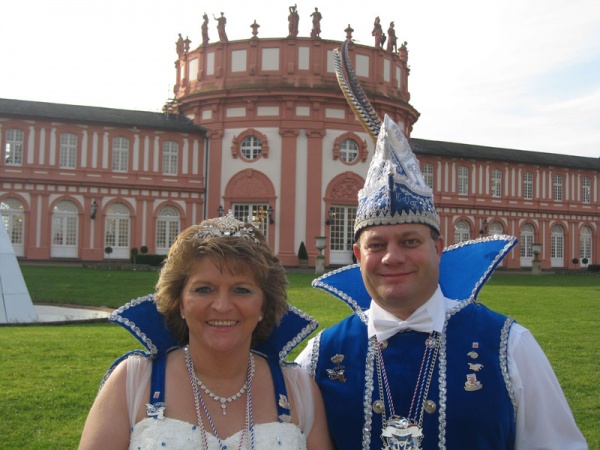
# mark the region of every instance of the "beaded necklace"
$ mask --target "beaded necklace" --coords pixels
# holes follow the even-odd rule
[[[383,450],[401,448],[407,450],[420,450],[423,438],[422,427],[425,401],[430,387],[438,352],[440,333],[433,330],[425,343],[425,349],[408,415],[404,417],[396,415],[380,345],[378,349],[376,363],[380,400],[375,402],[375,406],[382,415],[383,424],[381,437],[385,444]],[[390,417],[386,421],[385,399],[389,405]]]
[[[193,367],[193,363],[191,364],[192,370],[192,376],[195,383],[212,399],[219,402],[222,409],[222,414],[226,416],[226,405],[239,398],[245,393],[254,376],[255,372],[255,364],[253,355],[250,352],[249,363],[248,369],[249,367],[250,374],[248,379],[237,393],[229,397],[222,397],[215,394],[198,378]]]
[[[207,434],[204,425],[200,408],[201,405],[211,427],[211,429],[218,442],[220,450],[224,450],[228,448],[221,440],[202,396],[198,388],[200,380],[197,378],[191,357],[189,353],[189,349],[187,345],[184,349],[186,365],[188,372],[194,395],[195,408],[198,422],[200,428],[204,450],[209,450]],[[247,373],[247,380],[243,387],[244,391],[247,395],[245,422],[244,428],[239,443],[238,450],[242,449],[244,442],[248,440],[248,434],[250,441],[248,444],[250,449],[255,450],[254,423],[252,406],[251,383],[255,370],[254,355],[250,351]],[[238,398],[243,394],[238,392],[229,402]],[[217,399],[220,401],[221,397]]]

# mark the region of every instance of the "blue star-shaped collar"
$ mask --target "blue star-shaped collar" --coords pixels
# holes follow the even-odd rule
[[[440,263],[440,277],[439,284],[444,295],[448,298],[462,300],[470,298],[475,300],[479,292],[500,262],[517,243],[517,238],[513,236],[501,235],[496,235],[488,237],[464,242],[450,246],[444,249]],[[355,313],[362,315],[363,311],[369,308],[371,298],[364,285],[358,264],[353,264],[328,273],[313,281],[312,286],[326,291],[347,303]]]

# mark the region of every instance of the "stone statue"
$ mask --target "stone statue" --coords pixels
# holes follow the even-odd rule
[[[179,57],[181,57],[184,53],[184,41],[180,32],[178,35],[179,36],[177,41],[176,42],[176,51]]]
[[[217,22],[217,27],[219,38],[220,43],[224,43],[228,42],[228,40],[225,29],[226,23],[226,19],[224,15],[224,12],[221,12],[221,16],[217,18],[213,13],[213,17]]]
[[[322,18],[322,14],[319,12],[317,7],[315,7],[315,11],[311,14],[313,27],[312,25],[311,36],[311,38],[316,38],[320,37],[321,28],[320,26],[320,22]]]
[[[372,36],[376,37],[375,38],[375,48],[381,48],[385,40],[383,36],[384,36],[381,24],[380,23],[380,18],[381,17],[377,16],[374,23],[374,27],[372,31]]]
[[[202,35],[202,45],[204,46],[208,44],[209,42],[208,29],[208,25],[209,19],[206,13],[204,13],[203,18],[203,22],[201,27]]]
[[[288,17],[289,35],[288,37],[297,37],[298,33],[299,19],[299,15],[297,9],[297,4],[289,7],[289,11],[290,13]]]
[[[394,52],[394,54],[397,50],[397,38],[395,32],[395,25],[393,21],[392,21],[388,29],[388,39],[387,46],[386,50],[389,52]]]

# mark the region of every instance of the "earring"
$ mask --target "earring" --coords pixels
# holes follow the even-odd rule
[[[185,316],[183,315],[181,315],[181,319],[184,320],[185,320]]]
[[[259,322],[263,320],[264,316],[261,314],[258,319]]]

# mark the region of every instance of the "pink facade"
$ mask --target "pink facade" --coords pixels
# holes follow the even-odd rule
[[[131,248],[147,245],[150,252],[161,251],[157,247],[164,239],[157,235],[158,222],[169,224],[174,218],[183,226],[195,223],[204,216],[204,136],[197,127],[189,127],[194,133],[160,129],[150,129],[114,124],[88,123],[80,118],[65,119],[3,114],[0,118],[2,154],[0,196],[1,211],[18,257],[34,260],[60,259],[93,260],[129,258]],[[43,110],[66,106],[23,102],[26,106],[33,105],[33,109]],[[178,153],[173,159],[165,158],[164,149]],[[92,108],[74,107],[72,113],[85,112]],[[103,251],[108,245],[114,250],[110,255]],[[115,117],[117,110],[107,111]],[[15,101],[8,101],[8,110]],[[94,201],[96,212],[92,213]]]
[[[207,217],[229,210],[260,227],[285,266],[298,265],[297,250],[304,241],[313,267],[318,253],[315,244],[317,236],[326,236],[325,263],[330,266],[352,263],[352,229],[358,193],[364,182],[374,145],[339,89],[334,70],[333,52],[342,43],[318,38],[260,39],[256,36],[248,40],[210,43],[194,49],[180,48],[176,66],[175,101],[170,104],[171,112],[183,114],[194,123],[174,122],[152,112],[141,118],[131,111],[109,110],[112,121],[94,119],[100,108],[75,107],[82,115],[60,116],[62,105],[24,103],[34,112],[16,114],[0,98],[0,129],[2,150],[0,206],[18,257],[35,260],[58,259],[94,260],[127,258],[132,247],[148,246],[150,253],[165,253],[178,231]],[[531,267],[534,244],[541,244],[542,268],[574,268],[600,261],[600,159],[584,158],[412,139],[426,181],[433,187],[446,245],[495,233],[516,235],[521,241],[505,260],[504,268]],[[408,137],[420,114],[409,104],[407,50],[403,45],[397,53],[362,45],[350,45],[350,54],[360,81],[379,115],[387,114],[399,123]],[[94,219],[91,215],[94,200],[99,205]],[[113,247],[113,255],[104,254],[105,246]]]

